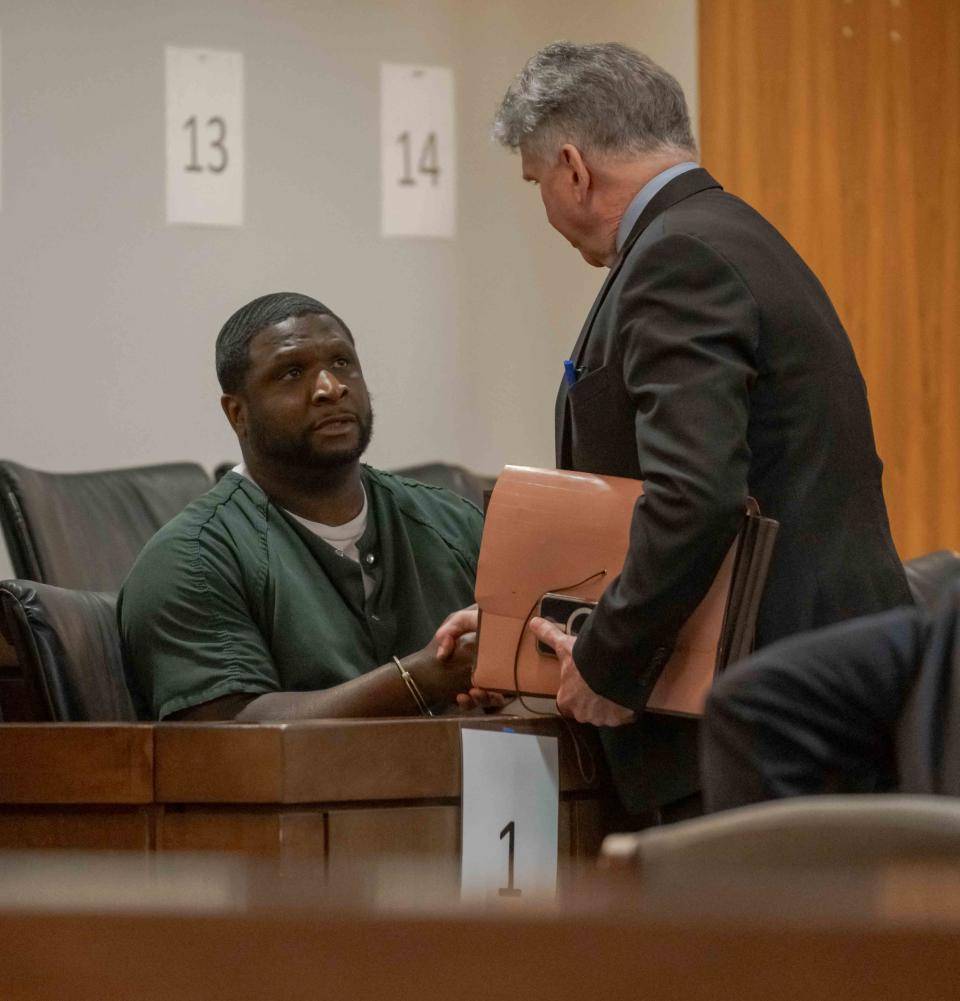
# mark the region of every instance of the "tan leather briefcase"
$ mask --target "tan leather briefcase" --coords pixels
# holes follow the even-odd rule
[[[472,682],[478,687],[533,696],[555,696],[559,683],[559,660],[538,650],[536,640],[527,626],[546,594],[596,601],[622,568],[634,506],[643,492],[642,481],[567,471],[507,466],[497,481],[488,506],[477,573],[476,597],[481,613],[477,661]],[[706,697],[717,671],[751,650],[758,604],[778,523],[759,516],[753,501],[743,526],[705,597],[680,631],[672,653],[649,699],[647,710],[688,715],[701,715]],[[586,613],[573,613],[575,622]]]

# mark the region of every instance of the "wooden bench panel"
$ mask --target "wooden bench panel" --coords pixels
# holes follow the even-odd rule
[[[24,724],[0,724],[0,802],[34,804],[146,804],[154,801],[154,783],[153,726],[149,724]]]
[[[561,792],[609,790],[609,780],[595,732],[554,718],[502,717],[455,717],[429,720],[324,720],[274,724],[171,724],[156,727],[156,794],[159,802],[286,803],[324,803],[455,798],[460,796],[460,728],[466,726],[559,736],[560,745]],[[579,742],[580,758],[576,754],[573,733]],[[581,774],[579,759],[584,760],[586,775]]]

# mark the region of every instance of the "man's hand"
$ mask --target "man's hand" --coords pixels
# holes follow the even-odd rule
[[[478,630],[479,618],[478,606],[474,605],[450,614],[438,628],[433,640],[437,644],[436,657],[441,660],[447,659],[456,649],[459,638],[470,633],[474,633]]]
[[[433,641],[436,645],[436,656],[438,660],[447,660],[457,649],[461,638],[477,632],[479,621],[479,608],[475,605],[450,614],[436,631]],[[456,695],[457,706],[464,709],[477,708],[501,708],[508,702],[503,695],[477,688],[471,688]]]
[[[570,636],[549,620],[536,616],[530,623],[530,629],[538,639],[553,649],[560,662],[560,684],[557,695],[557,705],[561,715],[570,716],[582,723],[614,727],[635,721],[635,715],[633,711],[597,694],[589,687],[580,674],[573,659],[573,649],[575,637]]]
[[[500,694],[469,686],[475,661],[478,612],[476,605],[450,614],[439,628],[428,646],[404,661],[411,661],[410,669],[422,686],[445,701],[454,701],[461,709],[480,708],[502,708],[507,700]]]

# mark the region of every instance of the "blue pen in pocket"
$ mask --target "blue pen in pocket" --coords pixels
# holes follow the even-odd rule
[[[564,369],[564,378],[567,386],[570,387],[576,384],[578,376],[578,374],[573,361],[569,359],[563,361]]]

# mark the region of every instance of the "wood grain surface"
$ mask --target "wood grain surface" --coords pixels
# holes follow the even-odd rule
[[[608,1001],[770,1001],[876,1001],[881,998],[931,1001],[954,997],[960,970],[960,933],[955,920],[935,923],[885,920],[867,906],[835,919],[833,905],[843,905],[846,888],[842,882],[820,902],[820,917],[797,915],[791,897],[781,894],[779,912],[757,915],[743,896],[726,887],[729,903],[720,914],[674,913],[668,893],[656,898],[635,885],[635,906],[603,906],[603,893],[568,894],[560,907],[538,910],[520,906],[485,910],[416,907],[414,897],[404,907],[345,900],[338,906],[319,898],[311,912],[302,904],[287,910],[281,899],[261,907],[180,905],[115,914],[103,905],[93,910],[31,910],[28,902],[3,914],[4,934],[0,939],[5,1001],[136,999],[140,1001],[256,1001],[268,998],[309,1001],[427,1001],[456,998],[460,1001],[577,1001],[598,996]]]
[[[434,854],[453,865],[460,855],[460,729],[466,725],[558,736],[561,766],[560,853],[563,859],[595,859],[614,796],[595,733],[555,719],[506,716],[425,720],[333,720],[278,724],[0,724],[0,848],[45,849],[112,849],[237,852],[287,858],[307,856],[337,863],[384,854]]]
[[[960,2],[942,0],[700,0],[700,128],[703,163],[727,189],[749,201],[785,234],[822,280],[851,336],[868,388],[894,536],[902,559],[940,548],[960,549],[960,143]]]
[[[38,805],[67,804],[148,804],[154,800],[153,724],[18,724],[0,724],[0,804],[24,803]]]
[[[561,790],[566,793],[606,787],[609,781],[595,732],[554,718],[499,717],[453,718],[426,720],[326,720],[271,724],[171,724],[156,727],[156,794],[158,802],[251,803],[341,802],[459,798],[460,792],[460,727],[502,728],[560,737]],[[578,741],[586,778],[578,765],[574,740]]]

